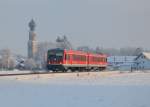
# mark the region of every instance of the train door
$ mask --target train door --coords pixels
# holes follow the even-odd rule
[[[90,55],[91,54],[87,53],[87,69],[91,68],[90,67]]]
[[[64,55],[65,63],[65,64],[70,65],[71,63],[71,56],[70,52],[65,52],[65,57]]]

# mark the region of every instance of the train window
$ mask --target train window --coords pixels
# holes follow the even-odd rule
[[[95,58],[94,56],[93,59],[94,63],[96,59]]]
[[[78,61],[80,61],[80,55],[76,55]]]
[[[100,61],[101,57],[100,59],[99,57],[99,63]]]
[[[104,58],[101,58],[101,62],[104,62]]]
[[[100,57],[95,57],[95,56],[90,59],[94,62],[101,62],[103,59]]]
[[[86,56],[83,56],[83,61],[86,61]]]
[[[81,61],[86,61],[86,57],[82,55],[81,57]]]
[[[78,55],[78,61],[81,61],[81,55]]]
[[[76,60],[76,55],[71,56],[73,57],[73,60]]]
[[[76,54],[75,56],[75,60],[77,61],[78,60],[78,56]]]
[[[86,61],[86,56],[82,55],[73,55],[73,60],[78,61]]]
[[[76,54],[75,56],[75,60],[78,60],[78,56]]]
[[[76,59],[79,60],[80,58],[80,56],[78,55],[76,55]]]
[[[66,60],[70,60],[70,55],[68,54],[66,54]]]
[[[103,62],[105,62],[105,58],[103,58]]]
[[[99,60],[99,58],[97,57],[93,57],[92,60],[94,62],[98,62]]]
[[[75,54],[74,56],[74,60],[77,60],[77,56]]]
[[[65,53],[65,58],[64,58],[66,61],[66,56],[67,56]]]
[[[82,54],[81,59],[81,61],[84,61],[84,56]]]
[[[78,61],[82,60],[81,59],[81,56],[79,54],[78,56]]]
[[[105,58],[105,62],[107,62],[107,58]]]
[[[56,56],[63,56],[63,53],[59,52],[61,53],[56,53]]]
[[[105,57],[104,60],[103,62],[105,62]]]

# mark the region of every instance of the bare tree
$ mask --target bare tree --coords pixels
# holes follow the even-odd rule
[[[25,69],[32,70],[34,70],[38,67],[37,66],[36,62],[32,59],[27,59],[25,62]]]
[[[72,45],[66,36],[65,35],[61,37],[58,36],[56,40],[56,44],[58,48],[67,49],[72,49],[73,48]]]
[[[136,48],[133,53],[134,56],[137,56],[143,52],[145,50],[142,48]]]
[[[8,69],[13,69],[15,67],[15,63],[12,57],[11,58],[12,55],[10,49],[4,49],[2,50],[1,51],[1,57],[2,55],[0,62],[0,64],[1,68]]]
[[[0,58],[0,67],[2,70],[2,64],[3,66],[2,62],[2,58]]]
[[[101,51],[99,52],[105,53],[109,55],[113,55],[122,56],[135,56],[141,53],[142,51],[143,53],[143,49],[142,48],[130,47],[124,47],[119,49],[111,48],[98,48],[100,47],[96,48],[95,52],[96,50],[96,52]]]
[[[99,54],[103,54],[103,51],[102,50],[98,45],[95,50],[95,53]]]
[[[44,68],[46,67],[47,56],[47,52],[49,49],[56,48],[56,44],[55,44],[51,42],[41,42],[43,43],[39,43],[38,46],[38,50],[36,54],[35,61],[37,62],[38,68],[41,68],[39,69]]]
[[[92,52],[93,50],[88,46],[80,46],[76,48],[78,49],[76,50],[87,52]]]

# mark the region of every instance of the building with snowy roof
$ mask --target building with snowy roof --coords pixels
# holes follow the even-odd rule
[[[143,52],[137,56],[134,60],[135,62],[133,67],[138,70],[150,70],[150,52]]]
[[[134,64],[134,59],[138,56],[109,56],[107,59],[109,68],[113,69],[113,70],[117,69],[118,70],[131,70],[132,65]]]

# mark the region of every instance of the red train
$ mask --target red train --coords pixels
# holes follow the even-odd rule
[[[96,54],[90,53],[79,51],[70,50],[62,49],[50,49],[52,50],[48,50],[47,55],[47,66],[48,70],[57,71],[62,71],[64,72],[69,70],[74,71],[79,70],[77,71],[94,70],[104,70],[107,66],[107,56],[104,54]]]

